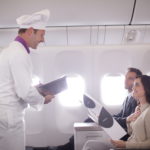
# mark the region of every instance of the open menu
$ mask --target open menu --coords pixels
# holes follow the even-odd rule
[[[55,95],[67,89],[67,85],[66,76],[62,77],[53,81],[50,82],[46,84],[39,85],[38,84],[37,89],[39,92],[40,93],[44,96],[48,94]]]
[[[84,94],[83,99],[84,104],[86,108],[87,108],[89,113],[89,117],[95,122],[99,124],[106,133],[113,139],[119,139],[123,137],[125,134],[126,136],[126,132],[120,125],[112,116],[102,105],[88,95],[86,94]]]

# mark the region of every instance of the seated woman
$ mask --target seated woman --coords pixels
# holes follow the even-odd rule
[[[145,149],[149,148],[150,149],[150,107],[150,76],[144,75],[137,77],[134,82],[133,91],[133,97],[137,99],[139,102],[139,106],[136,108],[134,113],[130,115],[127,119],[127,122],[128,132],[130,136],[127,141],[117,140],[111,140],[111,145],[109,141],[90,141],[85,144],[83,150],[89,150],[87,149],[98,150],[103,150],[112,148],[116,147],[116,148],[135,149]]]

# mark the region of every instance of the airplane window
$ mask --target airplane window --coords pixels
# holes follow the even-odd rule
[[[106,75],[102,78],[101,83],[101,94],[102,100],[105,105],[110,105],[112,106],[117,105],[121,105],[123,103],[125,96],[126,98],[127,92],[124,88],[124,76],[122,75]]]
[[[58,97],[60,104],[66,107],[78,107],[82,105],[83,94],[85,89],[85,85],[84,81],[82,77],[78,75],[69,75],[71,76],[67,76],[67,81],[68,89],[58,95]]]
[[[148,72],[147,75],[150,76],[150,72]]]

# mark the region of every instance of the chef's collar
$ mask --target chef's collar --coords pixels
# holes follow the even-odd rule
[[[25,48],[28,54],[30,53],[29,46],[28,48],[27,44],[23,38],[19,36],[18,35],[15,39],[15,41],[17,41],[21,43]]]

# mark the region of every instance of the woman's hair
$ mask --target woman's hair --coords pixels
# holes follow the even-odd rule
[[[141,82],[144,88],[145,92],[146,99],[149,104],[150,102],[150,76],[146,75],[143,75],[136,77],[141,79]]]

